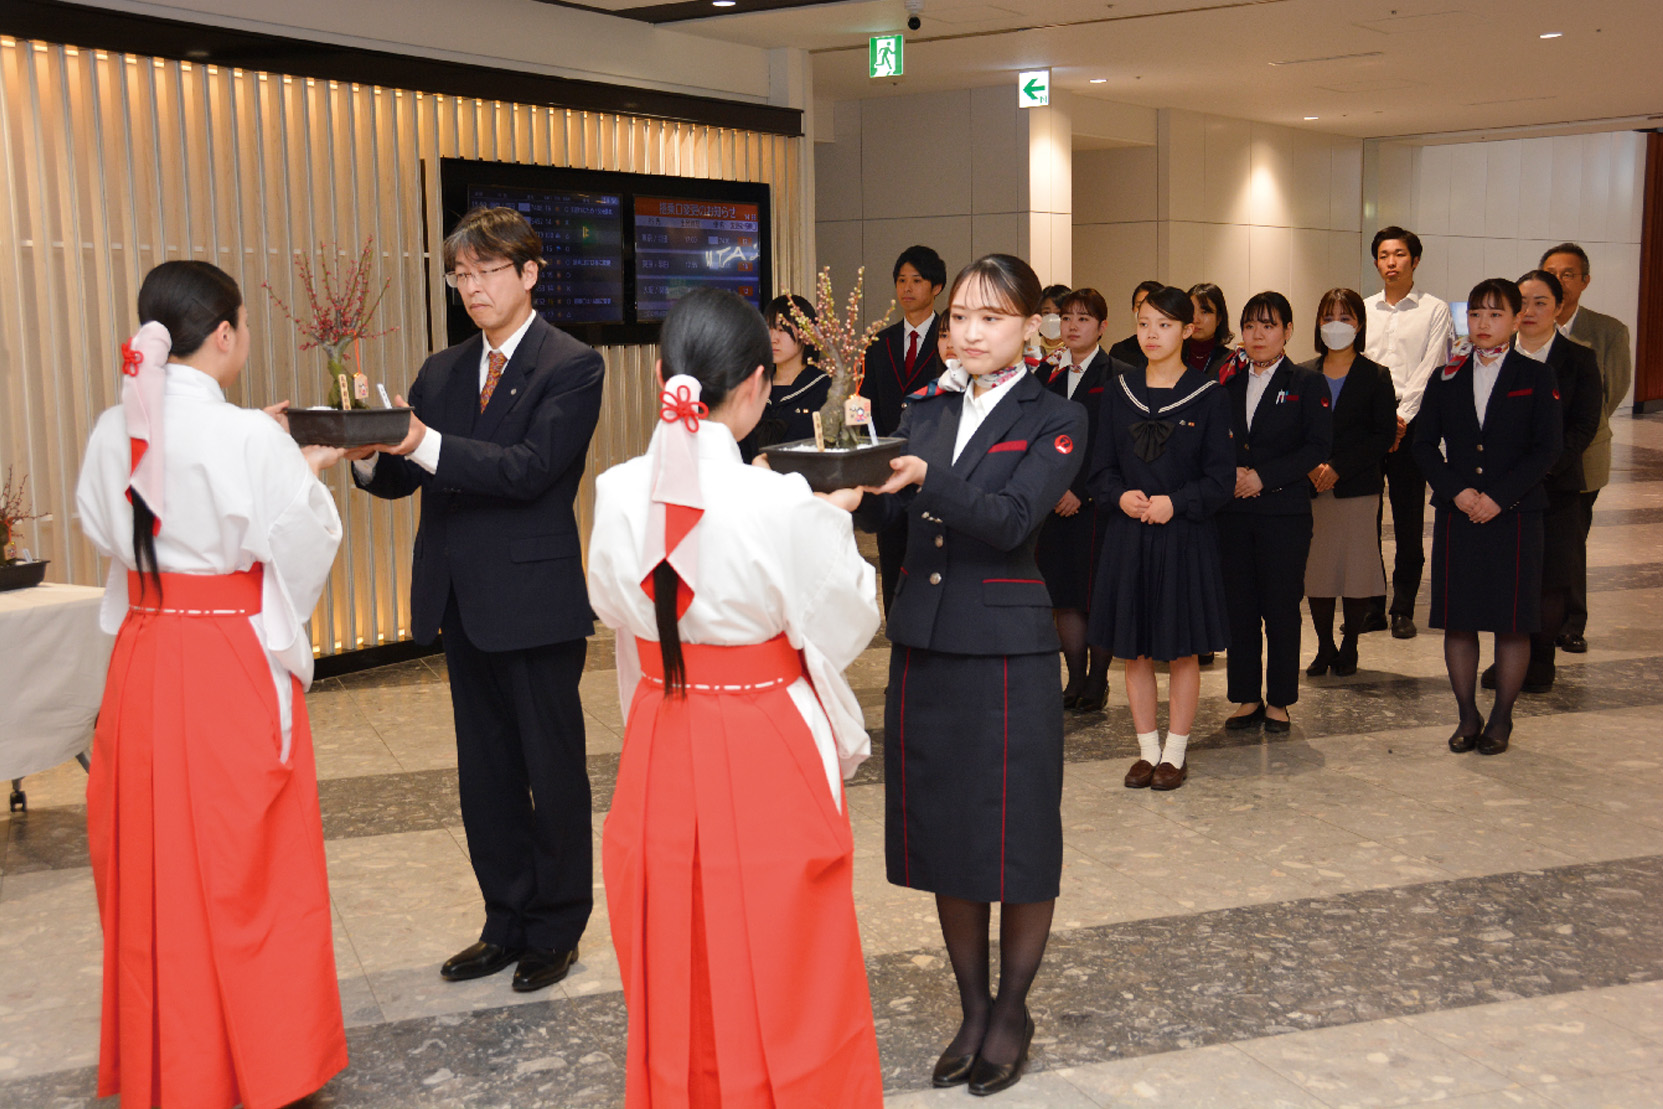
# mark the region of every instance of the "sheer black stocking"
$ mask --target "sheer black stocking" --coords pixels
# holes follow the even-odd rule
[[[1479,657],[1479,638],[1477,632],[1445,631],[1444,636],[1444,651],[1446,668],[1459,711],[1459,733],[1465,735],[1477,734],[1481,720],[1476,703],[1477,676]],[[1515,696],[1519,688],[1514,685]]]
[[[990,907],[988,903],[937,895],[936,902],[944,939],[960,994],[962,1017],[961,1026],[944,1053],[948,1055],[969,1055],[978,1051],[987,1032],[993,1004],[990,989],[989,946]]]
[[[1495,700],[1490,719],[1485,729],[1486,733],[1497,738],[1509,738],[1513,727],[1512,710],[1523,685],[1531,655],[1531,641],[1528,633],[1497,633],[1495,637],[1496,687]]]
[[[1318,638],[1318,658],[1330,656],[1335,652],[1334,633],[1334,622],[1336,610],[1336,599],[1331,597],[1308,597],[1308,602],[1311,614],[1313,627]],[[1350,618],[1348,605],[1348,623]]]
[[[1040,965],[1048,941],[1055,901],[1024,903],[1001,903],[999,988],[981,1051],[982,1056],[991,1064],[1014,1063],[1021,1051],[1027,1014],[1027,996]]]
[[[1085,612],[1075,609],[1058,608],[1054,610],[1054,618],[1067,668],[1068,678],[1064,696],[1078,696],[1085,686],[1087,679],[1087,616]]]
[[[1360,631],[1371,609],[1371,601],[1367,598],[1356,598],[1348,597],[1343,599],[1344,631],[1340,649],[1342,653],[1355,655]]]

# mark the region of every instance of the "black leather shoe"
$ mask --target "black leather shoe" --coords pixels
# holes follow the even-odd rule
[[[1401,639],[1408,639],[1413,638],[1418,634],[1418,630],[1412,618],[1406,615],[1397,614],[1391,617],[1391,633],[1394,638]]]
[[[448,959],[441,967],[441,978],[450,981],[459,981],[475,979],[495,974],[520,959],[524,949],[503,947],[483,941],[479,941]]]
[[[966,1084],[969,1080],[976,1061],[976,1054],[950,1055],[944,1053],[939,1058],[932,1073],[932,1087],[945,1088]]]
[[[1324,676],[1333,665],[1337,652],[1330,644],[1320,645],[1316,655],[1305,671],[1306,675],[1313,678]]]
[[[1358,653],[1357,644],[1354,638],[1348,636],[1341,644],[1333,660],[1332,667],[1332,673],[1336,676],[1353,676],[1358,670]]]
[[[1072,693],[1065,691],[1062,698],[1062,704],[1065,709],[1072,709],[1076,707],[1080,699],[1079,693]]]
[[[522,956],[513,978],[512,987],[516,992],[532,992],[546,988],[565,978],[578,956],[578,950],[575,946],[568,950],[528,947]]]
[[[1587,653],[1588,645],[1583,635],[1574,633],[1560,636],[1557,641],[1557,648],[1575,654]]]
[[[1023,1044],[1016,1060],[1009,1064],[992,1064],[978,1055],[970,1073],[968,1089],[971,1094],[977,1096],[987,1096],[1009,1088],[1019,1081],[1027,1060],[1035,1029],[1031,1015],[1025,1014],[1025,1023]]]
[[[1459,754],[1473,750],[1477,744],[1484,727],[1484,722],[1481,716],[1473,733],[1464,733],[1458,729],[1448,740],[1448,745],[1451,752]]]
[[[1083,713],[1091,713],[1103,711],[1108,695],[1106,685],[1099,687],[1088,684],[1076,700],[1072,707],[1075,711]]]
[[[1280,720],[1269,717],[1267,712],[1263,720],[1264,731],[1268,734],[1288,734],[1291,730],[1291,720]]]
[[[1212,665],[1216,659],[1216,652],[1202,652],[1197,655],[1198,665],[1205,666]]]
[[[1265,719],[1265,705],[1261,703],[1254,711],[1245,715],[1228,717],[1225,721],[1225,730],[1238,731],[1244,731],[1260,727]]]
[[[1496,755],[1504,752],[1508,749],[1509,743],[1508,737],[1498,737],[1485,733],[1477,737],[1476,744],[1478,752],[1482,755]]]
[[[1480,683],[1483,689],[1494,690],[1497,684],[1496,667],[1493,663],[1481,672],[1480,679]]]
[[[1384,613],[1371,609],[1363,619],[1361,628],[1358,630],[1358,634],[1363,634],[1386,630],[1389,625]],[[1350,628],[1345,628],[1345,633],[1350,634]]]

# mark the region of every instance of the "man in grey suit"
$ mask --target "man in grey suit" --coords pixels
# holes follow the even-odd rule
[[[1612,434],[1609,422],[1632,386],[1633,372],[1629,330],[1620,320],[1579,305],[1580,298],[1592,280],[1588,255],[1578,244],[1566,242],[1548,249],[1543,255],[1539,267],[1559,278],[1565,294],[1557,320],[1560,332],[1593,349],[1604,384],[1604,400],[1597,432],[1583,456],[1584,490],[1581,500],[1580,522],[1585,542],[1591,528],[1594,503],[1610,475]],[[1587,592],[1585,578],[1572,588],[1564,629],[1558,642],[1559,648],[1574,653],[1586,652]]]

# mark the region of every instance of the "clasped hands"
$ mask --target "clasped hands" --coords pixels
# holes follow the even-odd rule
[[[1494,519],[1501,511],[1500,506],[1486,494],[1470,487],[1461,491],[1453,500],[1456,508],[1466,514],[1470,521],[1476,524],[1486,523]]]
[[[1146,496],[1142,490],[1129,490],[1121,495],[1119,502],[1122,511],[1128,516],[1148,524],[1165,524],[1173,518],[1174,509],[1171,497],[1166,495]]]
[[[1339,475],[1329,463],[1321,463],[1310,471],[1308,476],[1318,494],[1332,489],[1339,479]]]
[[[1243,467],[1237,467],[1234,494],[1235,498],[1250,498],[1258,496],[1263,491],[1263,482],[1254,470]]]

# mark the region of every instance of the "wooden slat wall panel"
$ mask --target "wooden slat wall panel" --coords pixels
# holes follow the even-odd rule
[[[23,544],[52,561],[52,580],[101,585],[104,568],[74,522],[74,490],[82,449],[96,415],[119,399],[118,348],[136,325],[135,298],[144,274],[162,259],[197,258],[225,267],[242,285],[255,335],[251,361],[230,399],[245,405],[318,403],[326,387],[321,354],[299,351],[294,325],[272,305],[265,284],[292,306],[301,295],[293,265],[328,241],[345,260],[373,235],[377,278],[391,280],[378,320],[396,331],[360,344],[359,357],[368,376],[404,394],[426,354],[443,344],[445,301],[437,249],[442,236],[437,159],[453,157],[765,182],[773,186],[774,270],[782,287],[804,271],[807,241],[797,181],[802,139],[611,114],[446,96],[95,51],[57,44],[0,39],[0,464],[28,474],[36,508],[55,515],[24,530]],[[408,638],[409,560],[416,522],[414,501],[388,504],[351,491],[344,470],[330,475],[346,533],[336,570],[311,624],[315,650],[328,654]],[[578,506],[587,533],[595,473],[641,452],[652,427],[656,347],[602,347],[609,378]]]

